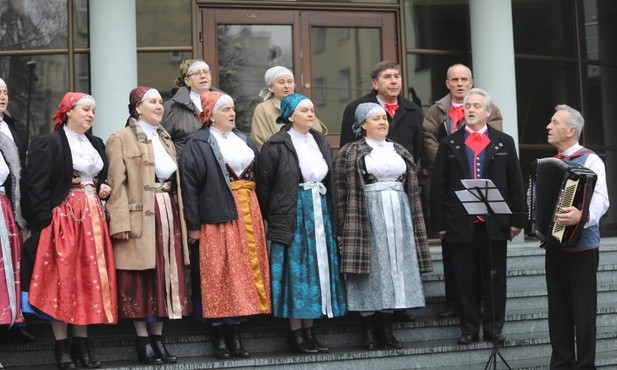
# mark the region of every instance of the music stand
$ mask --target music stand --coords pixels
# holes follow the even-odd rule
[[[460,181],[466,189],[454,192],[469,215],[483,216],[487,225],[487,234],[489,231],[490,215],[506,215],[512,213],[505,200],[493,182],[489,179],[464,179]],[[485,366],[485,370],[493,363],[493,369],[497,369],[497,355],[509,370],[513,370],[512,369],[499,351],[499,344],[496,338],[496,333],[495,329],[496,323],[495,314],[494,277],[497,272],[493,267],[492,256],[492,242],[488,234],[489,250],[490,283],[492,306],[492,322],[493,326],[491,354]]]

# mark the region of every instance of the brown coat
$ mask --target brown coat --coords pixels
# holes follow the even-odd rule
[[[122,270],[138,270],[153,269],[155,265],[155,202],[154,191],[149,189],[155,185],[155,177],[154,156],[151,142],[135,120],[131,119],[128,126],[121,129],[110,136],[106,145],[106,154],[110,163],[107,179],[112,189],[111,194],[106,204],[106,208],[109,215],[109,227],[111,235],[129,231],[129,240],[114,240],[114,245],[116,268]],[[175,198],[178,203],[182,234],[184,258],[185,264],[189,264],[189,257],[180,186],[178,186],[178,193]],[[168,133],[159,127],[158,133],[166,150],[175,161],[176,153],[174,145]],[[180,184],[179,171],[176,171],[176,183]]]

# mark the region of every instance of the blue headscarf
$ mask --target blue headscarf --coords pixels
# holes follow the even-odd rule
[[[285,97],[281,100],[281,104],[280,108],[281,110],[281,114],[276,120],[277,123],[282,123],[289,124],[290,122],[288,119],[293,113],[296,109],[299,103],[304,100],[310,100],[302,94],[294,93]]]

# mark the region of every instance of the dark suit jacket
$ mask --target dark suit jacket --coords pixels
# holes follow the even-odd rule
[[[419,161],[422,150],[422,123],[423,121],[421,108],[411,101],[403,96],[399,95],[398,100],[399,108],[396,112],[394,118],[387,117],[390,124],[388,138],[400,144],[411,153],[416,163]],[[355,112],[358,105],[362,103],[371,102],[379,104],[377,98],[377,91],[373,90],[372,92],[348,104],[344,111],[341,127],[340,148],[350,142],[356,141],[358,139],[352,131],[352,126],[355,120]]]
[[[454,192],[465,188],[459,180],[469,178],[469,166],[466,153],[465,136],[465,129],[461,129],[441,140],[437,153],[431,176],[432,180],[430,199],[431,221],[435,231],[446,231],[445,241],[450,243],[471,242],[473,237],[473,222],[477,217],[468,215]],[[526,206],[522,176],[514,142],[512,137],[489,126],[488,135],[491,141],[488,147],[484,163],[483,178],[491,179],[508,203],[513,215],[491,215],[488,221],[489,237],[494,240],[508,240],[510,236],[510,226],[523,228],[525,217],[524,211]]]
[[[63,129],[51,133],[40,135],[33,140],[29,151],[26,172],[28,192],[30,202],[32,219],[28,220],[34,230],[39,230],[50,224],[52,217],[52,210],[63,202],[68,195],[72,184],[73,167],[71,153],[67,137]],[[106,181],[108,166],[104,143],[101,139],[86,132],[86,136],[103,159],[104,167],[98,175],[97,191],[101,183]]]

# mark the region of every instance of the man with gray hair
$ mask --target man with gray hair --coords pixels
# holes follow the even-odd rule
[[[596,339],[597,279],[600,239],[599,224],[600,218],[605,214],[609,206],[605,167],[603,162],[596,153],[578,144],[584,125],[584,119],[579,111],[567,105],[556,105],[554,114],[546,128],[548,132],[547,142],[558,150],[556,157],[581,164],[597,173],[597,181],[589,206],[589,214],[583,228],[579,242],[575,247],[565,248],[555,247],[546,249],[545,263],[548,299],[549,332],[552,349],[550,367],[557,369],[595,369]],[[574,225],[580,222],[582,213],[577,207],[571,206],[562,208],[561,212],[555,214],[555,221],[564,226]]]
[[[423,207],[428,207],[428,199],[430,192],[431,173],[440,140],[464,126],[464,117],[463,100],[466,94],[473,86],[472,70],[463,64],[453,64],[448,69],[445,84],[450,93],[437,101],[429,108],[424,117],[422,128],[423,132],[423,142],[422,175],[424,182],[422,193]],[[444,271],[445,299],[446,307],[437,315],[441,318],[456,316],[456,306],[452,266],[451,248],[449,244],[442,243],[442,258]],[[487,120],[487,124],[498,130],[503,132],[502,117],[498,108],[493,105],[489,116]]]
[[[506,243],[520,232],[525,222],[525,199],[521,171],[514,141],[512,137],[486,124],[494,106],[490,97],[483,89],[470,89],[463,99],[465,126],[441,140],[433,168],[430,201],[432,225],[442,241],[451,245],[453,271],[455,286],[457,309],[459,315],[461,334],[457,341],[458,344],[468,344],[478,341],[481,325],[485,341],[503,342],[502,330],[505,320],[506,292]],[[462,179],[490,179],[498,189],[512,211],[512,215],[500,215],[480,216],[468,215],[454,191],[464,190]],[[480,303],[482,294],[485,302]]]

